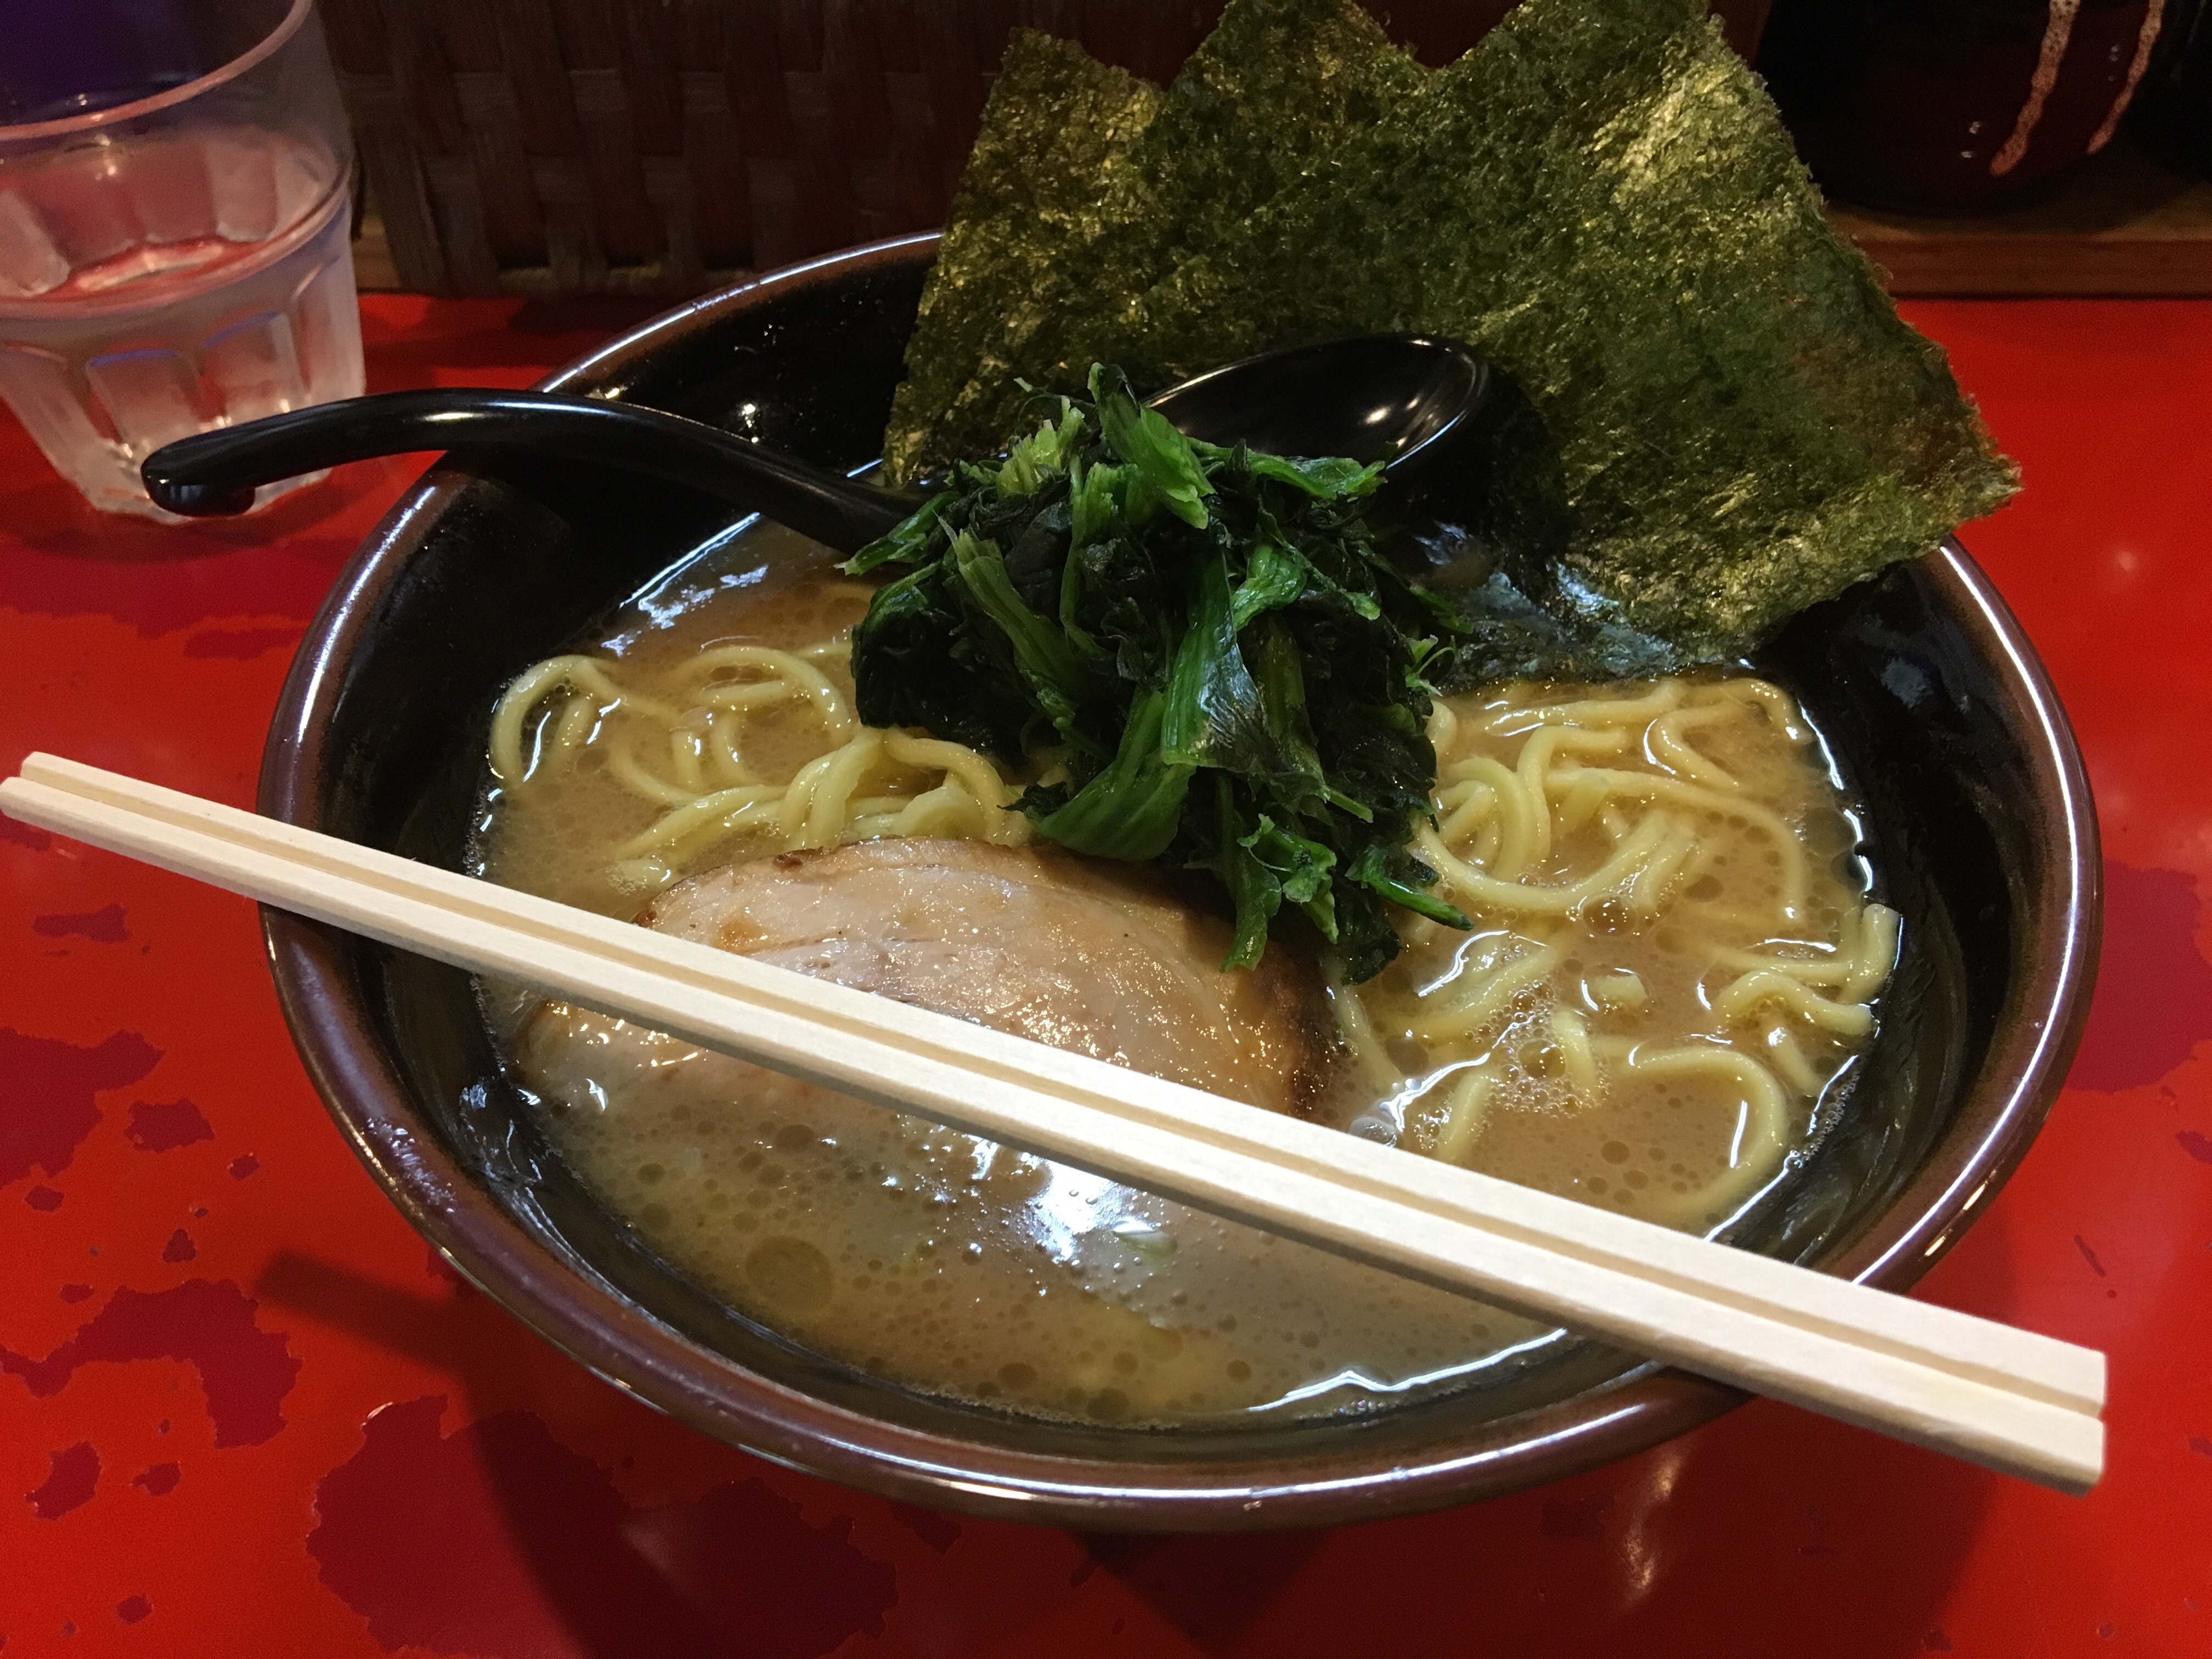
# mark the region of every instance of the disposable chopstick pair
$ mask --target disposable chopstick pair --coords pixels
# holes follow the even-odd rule
[[[2101,1472],[2105,1369],[2102,1353],[1869,1288],[1404,1152],[1175,1084],[54,757],[33,754],[0,790],[8,815],[468,969],[516,979],[608,1014],[646,1024],[692,1042],[1572,1328],[1719,1380],[2068,1491],[2086,1491]]]

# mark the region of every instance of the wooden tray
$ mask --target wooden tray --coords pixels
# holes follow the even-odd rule
[[[2170,173],[2124,138],[2067,176],[2053,193],[2033,204],[1984,216],[1947,217],[1897,215],[1838,204],[1829,216],[1886,270],[1891,292],[1901,295],[2073,296],[2212,295],[2212,184]]]

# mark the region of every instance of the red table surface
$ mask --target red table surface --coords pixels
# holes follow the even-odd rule
[[[2109,908],[2099,999],[2072,1081],[2023,1167],[1921,1293],[2110,1352],[2110,1468],[2093,1495],[2071,1499],[1764,1401],[1643,1455],[1539,1491],[1424,1518],[1282,1535],[1131,1540],[966,1520],[861,1496],[708,1442],[592,1378],[446,1272],[380,1195],[324,1116],[280,1023],[249,903],[4,821],[0,835],[0,1644],[6,1655],[680,1656],[1470,1654],[1510,1656],[2171,1656],[2212,1654],[2212,909],[2210,469],[2212,303],[2132,301],[1917,304],[2028,480],[2023,497],[1966,537],[2039,643],[2081,736],[2104,824]],[[290,651],[338,567],[417,467],[361,466],[248,522],[179,529],[94,514],[48,471],[18,427],[0,422],[0,769],[40,747],[244,805]],[[372,386],[529,382],[637,315],[635,308],[372,297],[363,304]]]

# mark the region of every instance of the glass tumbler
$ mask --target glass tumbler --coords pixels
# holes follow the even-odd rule
[[[313,0],[0,0],[0,392],[56,469],[99,508],[167,519],[144,494],[137,465],[155,447],[191,433],[361,393],[364,378],[349,235],[349,135]],[[298,478],[260,490],[256,505],[310,480]]]

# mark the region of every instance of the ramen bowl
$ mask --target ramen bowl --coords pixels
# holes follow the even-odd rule
[[[1454,1391],[1344,1419],[1146,1429],[1023,1417],[902,1387],[810,1351],[732,1309],[655,1255],[553,1152],[501,1065],[464,974],[272,910],[264,919],[277,989],[301,1055],[337,1123],[408,1220],[471,1280],[580,1364],[706,1433],[817,1474],[913,1502],[1087,1528],[1185,1530],[1334,1523],[1409,1512],[1522,1489],[1649,1447],[1740,1404],[1739,1391],[1585,1342]],[[1950,544],[1796,619],[1758,662],[1803,699],[1867,811],[1871,852],[1909,941],[1847,1119],[1733,1241],[1894,1291],[1908,1286],[1953,1243],[2024,1154],[2060,1084],[2086,1011],[2099,930],[2094,816],[2071,732],[2032,650],[1965,550]],[[522,668],[566,647],[612,607],[726,539],[736,520],[727,508],[624,475],[515,456],[450,454],[374,530],[334,588],[291,670],[264,757],[261,810],[293,823],[455,868],[465,857],[493,701]],[[715,422],[826,465],[857,470],[874,457],[935,240],[917,236],[803,264],[666,313],[544,382]]]

